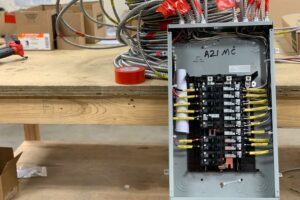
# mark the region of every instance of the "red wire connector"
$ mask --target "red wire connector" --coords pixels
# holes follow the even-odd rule
[[[261,0],[257,0],[256,3],[256,10],[259,11],[261,6]]]
[[[157,12],[158,12],[162,13],[165,18],[169,18],[168,17],[176,15],[175,2],[177,0],[165,0],[161,5],[156,11]]]
[[[236,0],[215,0],[218,8],[218,10],[223,11],[230,8],[234,8],[236,5]]]
[[[190,5],[189,4],[186,0],[179,0],[175,2],[175,7],[179,12],[181,15],[182,15],[190,11],[191,9]]]

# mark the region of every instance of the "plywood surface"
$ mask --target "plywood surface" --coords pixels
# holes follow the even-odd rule
[[[0,123],[10,123],[33,124],[111,124],[120,125],[124,124],[131,125],[165,125],[168,119],[167,104],[167,97],[157,97],[137,97],[136,98],[122,97],[82,98],[77,98],[61,99],[57,98],[53,99],[34,99],[30,98],[26,99],[0,99]]]
[[[115,84],[114,75],[113,59],[121,53],[126,51],[128,48],[119,48],[119,49],[95,51],[93,50],[81,50],[69,51],[65,50],[38,52],[27,52],[29,59],[25,61],[20,61],[19,57],[12,57],[0,60],[0,96],[97,96],[120,95],[167,95],[167,82],[159,80],[148,80],[143,84],[135,86],[127,86]],[[286,64],[277,64],[277,87],[279,95],[300,96],[300,86],[299,71],[300,65]],[[289,55],[292,51],[284,38],[280,38],[275,42],[280,49],[281,53]]]
[[[18,57],[14,56],[0,60],[0,96],[22,96],[26,95],[31,96],[93,96],[116,95],[140,95],[149,94],[160,95],[166,93],[167,81],[152,80],[148,80],[143,84],[135,86],[129,86],[119,85],[115,82],[113,60],[116,56],[128,50],[127,47],[109,50],[75,50],[71,51],[66,50],[31,52],[25,52],[29,56],[29,60],[22,60]]]
[[[88,144],[67,144],[48,142],[24,142],[16,152],[24,152],[18,164],[20,166],[33,165],[46,166],[48,169],[48,177],[44,178],[36,178],[20,180],[20,192],[15,200],[38,200],[42,199],[53,200],[61,199],[68,200],[118,200],[122,199],[127,200],[168,200],[168,177],[164,175],[164,169],[168,168],[168,150],[167,146],[154,146],[150,145],[136,146],[126,146],[115,144],[90,145]],[[300,152],[300,140],[299,129],[280,129],[279,133],[280,153],[280,162],[281,170],[291,169],[300,166],[300,157],[298,156]],[[290,173],[285,173],[281,179],[281,200],[295,200],[300,199],[300,172],[294,172]]]

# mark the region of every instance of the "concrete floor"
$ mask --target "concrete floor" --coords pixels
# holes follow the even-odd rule
[[[57,141],[67,143],[78,143],[83,144],[90,143],[95,144],[99,143],[112,144],[114,143],[123,144],[168,144],[168,132],[167,127],[163,126],[113,126],[91,125],[40,125],[41,139],[47,141]],[[15,150],[23,141],[24,136],[23,131],[23,125],[0,125],[0,147],[13,147]]]

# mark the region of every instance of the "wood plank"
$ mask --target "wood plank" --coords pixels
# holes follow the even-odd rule
[[[128,98],[130,97],[114,98],[108,98],[75,98],[63,99],[59,98],[45,99],[25,98],[27,99],[0,99],[0,123],[42,124],[113,124],[160,125],[167,125],[168,121],[168,102],[166,97],[147,97],[149,98],[140,97]],[[279,97],[277,102],[278,116],[278,127],[300,127],[300,98]]]
[[[43,198],[49,200],[63,199],[66,200],[80,200],[85,199],[94,200],[104,200],[108,199],[113,200],[125,199],[142,200],[168,200],[168,177],[163,175],[163,170],[168,168],[168,153],[167,146],[143,145],[142,146],[132,145],[127,146],[116,144],[103,144],[95,145],[87,144],[83,145],[75,144],[68,144],[48,142],[24,142],[18,149],[16,153],[23,151],[23,154],[18,164],[19,166],[26,165],[31,165],[46,166],[48,170],[48,177],[44,178],[36,178],[20,180],[20,192],[15,200],[39,200]],[[299,145],[294,145],[300,143],[299,129],[279,129],[279,140],[280,166],[281,170],[291,169],[299,166],[300,160],[299,154],[300,150]],[[281,183],[281,199],[286,200],[299,199],[300,177],[300,172],[294,172],[292,173],[287,173],[280,179]]]
[[[134,97],[136,98],[125,97],[116,98],[107,97],[105,98],[79,98],[61,99],[57,98],[49,99],[36,99],[32,98],[24,99],[0,99],[0,123],[10,123],[33,124],[110,124],[155,125],[163,125],[167,124],[168,115],[167,108],[167,97]]]
[[[286,98],[282,97],[277,100],[277,104],[278,120],[278,126],[281,127],[300,127],[300,99],[298,98]]]
[[[126,51],[127,48],[116,49],[103,51],[83,50],[72,51],[62,50],[43,52],[27,52],[29,57],[28,61],[20,61],[18,57],[12,57],[0,60],[0,96],[4,97],[11,96],[17,96],[21,97],[28,96],[36,97],[79,96],[106,96],[129,95],[155,95],[153,96],[167,95],[167,82],[159,80],[148,80],[144,83],[140,85],[130,86],[119,85],[114,82],[114,68],[112,63],[114,58],[119,54]],[[300,65],[290,64],[276,64],[277,74],[276,80],[278,95],[285,96],[300,96],[300,82],[298,78],[298,72]],[[292,50],[283,36],[276,38],[276,45],[280,48],[281,54],[276,56],[287,55],[293,55]]]
[[[48,177],[42,178],[24,179],[20,181],[20,191],[15,200],[22,200],[28,199],[33,200],[41,199],[54,200],[60,199],[67,200],[83,200],[87,199],[92,200],[118,200],[122,199],[143,200],[168,200],[168,176],[164,176],[164,169],[168,168],[168,146],[132,146],[110,145],[81,145],[73,144],[67,145],[63,144],[32,142],[25,142],[17,151],[23,151],[23,155],[18,163],[19,166],[28,165],[46,166],[48,170]]]
[[[24,124],[24,131],[25,137],[25,141],[39,141],[40,139],[40,134],[39,125],[35,124]]]
[[[73,51],[67,50],[62,50],[43,52],[26,52],[30,58],[24,62],[15,56],[0,60],[0,96],[99,96],[122,95],[158,95],[167,94],[167,82],[159,80],[148,80],[144,83],[139,85],[126,86],[115,83],[113,60],[116,56],[126,51],[129,48],[120,48],[116,49],[99,51],[91,50],[77,50]]]

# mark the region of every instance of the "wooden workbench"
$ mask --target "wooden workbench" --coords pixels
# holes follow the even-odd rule
[[[121,145],[117,142],[111,143],[93,145],[89,144],[69,144],[49,142],[24,142],[16,152],[24,152],[18,164],[20,166],[43,166],[47,167],[48,173],[47,177],[24,179],[20,179],[20,191],[15,200],[38,200],[42,199],[53,200],[121,200],[168,200],[169,193],[168,176],[164,175],[164,171],[168,168],[168,146],[144,145]],[[284,170],[296,168],[300,166],[300,148],[298,144],[300,143],[300,137],[298,130],[280,129],[279,134],[280,169]],[[295,200],[300,199],[300,171],[294,171],[296,172],[284,173],[281,179],[281,200]]]
[[[167,113],[167,82],[159,80],[147,80],[144,84],[133,86],[117,85],[114,80],[114,69],[112,61],[117,55],[127,50],[127,48],[98,51],[89,50],[61,51],[27,52],[30,59],[23,61],[16,57],[11,57],[0,61],[0,123],[11,123],[34,124],[25,126],[26,139],[30,140],[39,139],[38,128],[35,124],[123,124],[166,125],[168,120]],[[279,127],[296,127],[300,125],[300,86],[299,71],[300,65],[286,64],[278,64],[277,69],[276,81],[277,83]],[[277,45],[283,54],[291,54],[292,50],[287,46],[285,38],[277,40]]]

